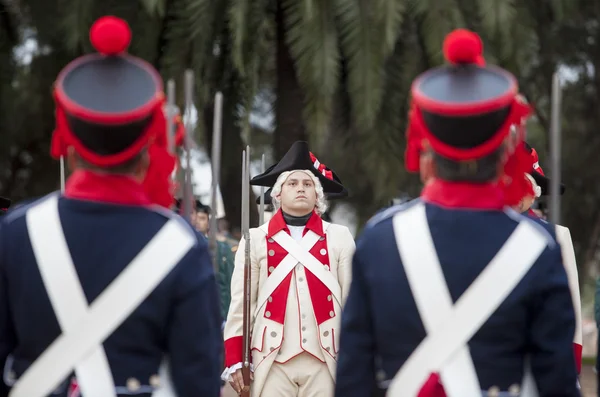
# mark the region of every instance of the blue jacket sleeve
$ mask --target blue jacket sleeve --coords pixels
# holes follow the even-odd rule
[[[370,396],[375,387],[374,353],[375,349],[370,306],[370,298],[371,292],[364,272],[366,264],[362,259],[365,254],[365,246],[364,241],[357,243],[357,248],[353,258],[352,271],[352,282],[349,290],[349,294],[343,311],[340,338],[340,349],[338,360],[335,390],[335,397]]]
[[[555,246],[547,249],[540,257],[537,264],[543,271],[536,281],[535,295],[530,310],[531,319],[529,338],[530,342],[531,368],[536,382],[540,397],[550,397],[557,396],[570,397],[581,396],[577,386],[577,375],[573,347],[573,340],[575,329],[575,316],[567,276],[562,261],[560,247],[557,243]]]
[[[223,342],[221,332],[220,302],[218,296],[217,285],[206,241],[201,239],[196,247],[191,250],[182,261],[175,287],[175,300],[168,331],[168,353],[170,361],[172,379],[177,395],[181,397],[195,397],[199,396],[216,397],[220,396],[220,375],[223,364]]]
[[[5,259],[3,246],[4,240],[2,237],[2,229],[0,223],[0,369],[4,367],[7,358],[12,352],[16,344],[16,338],[9,305],[5,269]],[[8,396],[9,389],[2,378],[0,380],[0,397],[4,397]]]

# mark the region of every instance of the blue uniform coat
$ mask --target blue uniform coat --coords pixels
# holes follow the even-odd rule
[[[165,354],[169,355],[173,384],[179,397],[219,396],[222,358],[221,319],[217,286],[206,239],[195,232],[190,225],[189,232],[195,234],[196,244],[136,310],[103,342],[118,394],[149,397],[156,383],[159,366]],[[35,202],[12,211],[0,220],[0,365],[4,366],[3,380],[0,384],[0,397],[6,397],[12,385],[50,344],[60,335],[61,331],[38,270],[28,235],[25,214]],[[178,215],[147,206],[114,204],[61,197],[59,201],[59,212],[66,240],[88,303],[93,301],[124,269],[136,255],[169,219]],[[54,395],[65,397],[70,379],[65,379]]]
[[[575,326],[575,317],[566,274],[562,264],[560,246],[555,243],[554,227],[536,225],[549,239],[549,246],[518,285],[469,342],[470,351],[483,392],[490,390],[508,391],[521,383],[524,376],[524,356],[530,356],[533,375],[541,397],[559,396],[564,397],[579,396],[572,344]],[[410,289],[396,245],[392,223],[393,215],[413,204],[393,207],[376,216],[366,228],[358,241],[353,263],[353,281],[342,318],[341,342],[337,373],[335,397],[363,397],[373,395],[383,395],[389,382],[424,338],[426,333]],[[519,223],[533,221],[511,211],[451,208],[429,202],[426,206],[426,213],[433,240],[453,302],[458,299],[495,255]]]

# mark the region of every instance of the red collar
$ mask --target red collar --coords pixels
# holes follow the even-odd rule
[[[501,188],[494,184],[478,184],[458,182],[450,182],[437,179],[434,179],[423,188],[421,195],[423,201],[438,205],[443,207],[473,209],[486,209],[501,210],[504,206],[504,196]]]
[[[268,235],[269,237],[273,236],[282,230],[285,230],[289,235],[289,230],[285,221],[282,213],[280,208],[271,219],[268,226]],[[309,218],[305,227],[305,231],[310,230],[320,236],[324,236],[322,219],[314,211],[310,218]]]
[[[109,174],[104,174],[87,170],[76,170],[69,178],[66,184],[64,196],[68,198],[91,201],[115,204],[141,206],[152,204],[144,191],[143,185],[139,183],[129,176]]]

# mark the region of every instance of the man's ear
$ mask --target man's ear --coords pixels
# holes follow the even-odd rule
[[[78,160],[78,156],[73,147],[74,146],[68,146],[67,149],[67,153],[66,158],[67,166],[69,171],[72,172],[79,168]]]

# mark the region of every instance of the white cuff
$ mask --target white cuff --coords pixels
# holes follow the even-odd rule
[[[233,380],[231,375],[237,371],[237,370],[242,368],[243,364],[244,363],[240,362],[230,367],[225,369],[221,375],[221,380],[230,382]],[[250,369],[253,373],[254,371],[253,364],[250,364]]]

